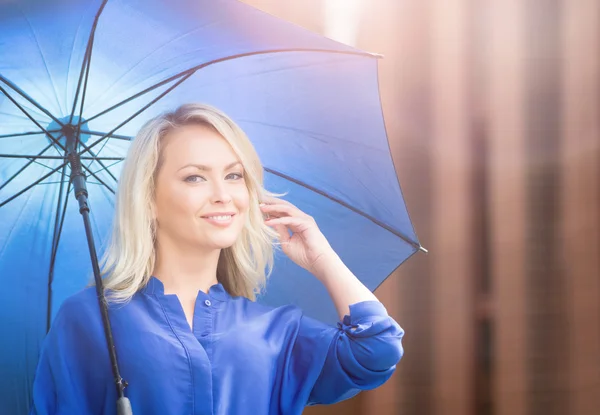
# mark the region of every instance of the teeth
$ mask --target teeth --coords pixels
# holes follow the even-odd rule
[[[209,216],[208,218],[215,220],[221,221],[225,221],[231,219],[231,215],[228,215],[224,216]]]

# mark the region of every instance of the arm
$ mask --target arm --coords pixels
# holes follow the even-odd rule
[[[328,254],[321,257],[314,266],[313,273],[325,286],[337,309],[340,320],[343,320],[346,315],[350,314],[350,305],[365,301],[378,301],[375,295],[366,287],[362,283],[350,270],[333,250],[330,250]]]
[[[335,305],[341,320],[337,330],[304,316],[300,320],[299,329],[293,345],[289,377],[292,384],[302,383],[301,389],[293,388],[296,399],[303,399],[309,393],[308,403],[333,403],[351,397],[361,390],[374,388],[384,383],[392,374],[403,353],[401,340],[404,333],[373,294],[356,277],[344,264],[320,231],[314,219],[287,201],[272,198],[267,200],[270,204],[261,204],[262,211],[269,216],[264,222],[278,231],[283,251],[297,264],[310,272],[325,285]]]
[[[308,215],[289,202],[275,198],[265,198],[266,202],[260,205],[263,213],[267,216],[265,223],[276,230],[284,253],[295,263],[310,272],[325,285],[335,304],[340,319],[349,313],[349,305],[364,301],[379,301],[358,279],[345,265],[335,252],[319,229],[314,218]],[[289,231],[294,232],[290,237]]]

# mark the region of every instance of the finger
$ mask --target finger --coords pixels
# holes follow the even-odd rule
[[[274,204],[270,205],[262,205],[261,209],[264,213],[268,213],[271,216],[275,216],[280,217],[284,215],[293,216],[306,216],[306,214],[300,210],[295,207],[289,205],[281,204]]]
[[[307,229],[311,226],[311,222],[308,218],[304,217],[290,216],[284,216],[286,217],[274,218],[265,220],[265,223],[270,226],[284,225],[290,228],[294,232],[302,232]]]
[[[264,198],[263,202],[266,204],[270,205],[277,204],[285,204],[289,206],[295,207],[297,208],[295,205],[285,199],[268,196]]]
[[[277,218],[285,216],[289,216],[285,213],[280,213],[275,211],[271,211],[264,209],[265,208],[263,207],[267,205],[262,205],[260,207],[261,213],[262,213],[265,220],[268,219]]]
[[[283,225],[275,225],[273,227],[278,234],[279,236],[279,242],[282,244],[288,243],[290,239],[290,235],[287,227]]]
[[[261,204],[261,208],[263,211],[276,212],[277,210],[286,213],[291,216],[306,216],[310,217],[309,215],[290,202],[283,200],[278,200],[279,203]]]
[[[274,204],[279,203],[283,200],[281,199],[270,196],[266,196],[261,199],[261,203],[266,204]]]

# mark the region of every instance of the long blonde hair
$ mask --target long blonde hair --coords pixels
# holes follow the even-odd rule
[[[244,167],[246,184],[250,198],[248,218],[240,236],[232,246],[221,251],[217,271],[217,278],[232,296],[244,296],[254,301],[265,285],[273,266],[273,255],[278,234],[264,223],[259,204],[264,197],[273,194],[265,190],[263,183],[263,169],[258,155],[248,137],[236,123],[220,110],[204,104],[190,103],[181,106],[174,111],[162,114],[147,122],[140,130],[131,144],[123,164],[116,197],[115,213],[111,238],[101,261],[101,273],[107,300],[115,302],[126,302],[149,281],[155,265],[155,249],[156,231],[152,211],[154,204],[155,178],[162,160],[161,153],[162,142],[168,133],[179,127],[192,124],[198,124],[214,128],[230,145]]]

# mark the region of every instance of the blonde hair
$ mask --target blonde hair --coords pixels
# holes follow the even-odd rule
[[[217,271],[217,279],[232,296],[242,296],[254,301],[265,285],[273,266],[273,256],[278,234],[265,224],[258,204],[263,198],[274,194],[265,190],[263,183],[263,170],[259,157],[247,136],[235,122],[216,108],[202,104],[192,103],[180,106],[175,111],[162,114],[147,122],[140,130],[131,144],[123,165],[116,196],[115,213],[112,232],[107,249],[101,260],[101,273],[107,300],[115,302],[125,302],[131,299],[135,293],[148,283],[155,265],[155,249],[156,231],[153,216],[155,177],[162,161],[161,148],[166,135],[175,129],[187,125],[198,124],[213,128],[228,142],[244,167],[246,185],[249,191],[250,203],[246,222],[240,236],[232,246],[221,251]]]

